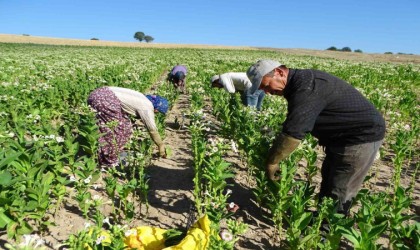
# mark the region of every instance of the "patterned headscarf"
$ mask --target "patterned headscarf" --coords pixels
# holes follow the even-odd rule
[[[146,95],[147,98],[152,102],[154,109],[155,109],[164,114],[166,114],[168,110],[169,106],[169,104],[168,100],[160,96],[156,95]]]

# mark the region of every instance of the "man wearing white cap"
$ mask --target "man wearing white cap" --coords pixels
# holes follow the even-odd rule
[[[241,98],[244,105],[248,106],[255,107],[259,110],[261,110],[262,103],[265,95],[264,91],[260,90],[252,91],[252,94],[251,91],[252,84],[244,72],[230,72],[219,75],[214,75],[211,80],[212,87],[223,88],[230,93],[234,93],[237,91],[241,93]]]
[[[323,71],[306,69],[290,69],[275,60],[260,60],[248,69],[247,74],[252,83],[252,91],[261,90],[274,95],[284,96],[288,103],[288,112],[287,117],[282,127],[282,132],[278,135],[269,151],[266,167],[266,171],[269,178],[275,181],[280,178],[278,163],[289,156],[304,138],[307,132],[317,138],[320,145],[325,147],[326,156],[322,166],[322,179],[319,197],[320,201],[325,197],[330,197],[337,201],[337,211],[348,216],[352,201],[358,192],[368,171],[372,164],[384,138],[385,130],[385,122],[382,116],[374,106],[357,90],[345,81]]]

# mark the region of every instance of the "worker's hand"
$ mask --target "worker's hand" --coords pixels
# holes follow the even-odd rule
[[[280,179],[280,169],[278,165],[279,164],[268,164],[266,167],[266,173],[269,179],[273,181],[276,181]]]
[[[165,158],[167,157],[166,152],[165,146],[162,144],[159,146],[159,156]]]
[[[276,181],[280,179],[280,174],[279,176],[280,170],[278,164],[292,153],[299,144],[300,140],[296,139],[285,134],[279,134],[274,141],[272,146],[269,151],[266,166],[266,172],[268,176],[271,180]]]

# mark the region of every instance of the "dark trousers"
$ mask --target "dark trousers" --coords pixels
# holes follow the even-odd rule
[[[352,201],[359,191],[362,185],[363,181],[375,159],[377,153],[382,143],[382,140],[379,141],[356,145],[340,147],[326,147],[325,150],[326,156],[322,166],[322,179],[319,197],[321,202],[323,197],[330,197],[337,201],[337,212],[348,215],[349,213]]]

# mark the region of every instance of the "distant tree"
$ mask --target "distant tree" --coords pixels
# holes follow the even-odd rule
[[[22,34],[22,36],[31,36],[28,34]]]
[[[393,54],[393,52],[386,52],[383,54]]]
[[[362,53],[364,52],[360,49],[356,49],[355,51],[354,49],[354,52],[358,53]]]
[[[325,50],[337,51],[337,48],[334,46],[332,46],[328,48]]]
[[[100,40],[97,38],[92,38],[89,40]]]
[[[341,50],[341,51],[346,52],[352,52],[351,48],[349,47],[343,47]]]
[[[136,32],[134,36],[134,38],[140,42],[144,40],[145,38],[145,33],[143,32]]]
[[[145,37],[144,35],[144,40],[148,43],[153,41],[155,39],[151,36],[147,35]]]

